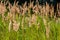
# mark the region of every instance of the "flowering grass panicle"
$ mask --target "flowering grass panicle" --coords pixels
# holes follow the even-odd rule
[[[13,29],[14,31],[18,31],[20,24],[19,22],[18,24],[18,22],[14,20],[13,23]]]
[[[0,13],[2,16],[2,21],[4,21],[5,16],[4,15],[7,10],[5,5],[4,2],[3,4],[1,0],[0,7]]]

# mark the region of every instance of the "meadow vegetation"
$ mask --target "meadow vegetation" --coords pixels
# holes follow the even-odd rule
[[[47,2],[46,5],[39,5],[39,3],[38,3],[35,5],[34,6],[32,1],[27,7],[26,3],[27,5],[26,1],[22,6],[18,5],[18,1],[16,4],[15,1],[13,5],[12,5],[8,2],[4,3],[6,2],[2,3],[2,0],[0,3],[0,40],[60,40],[60,17],[59,19],[60,15],[60,11],[57,6],[57,11],[55,14],[53,5],[49,6],[49,5]],[[8,5],[5,4],[9,3],[8,4]],[[56,14],[57,12],[58,14],[59,15]]]

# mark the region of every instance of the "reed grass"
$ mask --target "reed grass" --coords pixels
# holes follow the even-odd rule
[[[22,5],[18,5],[18,3],[14,3],[14,5],[11,5],[10,2],[8,6],[4,5],[6,4],[1,2],[0,5],[0,40],[60,40],[60,19],[58,16],[57,18],[55,14],[54,16],[54,7],[51,5],[50,7],[49,4],[46,3],[46,7],[45,5],[42,6],[37,3],[36,5],[33,5],[33,2],[28,5],[29,6],[25,5],[28,3],[24,2],[26,3],[21,6]],[[58,12],[59,14],[59,11]]]

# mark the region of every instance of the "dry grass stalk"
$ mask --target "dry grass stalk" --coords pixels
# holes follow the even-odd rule
[[[33,14],[31,20],[30,19],[31,24],[36,24],[36,20],[37,18],[35,14]]]
[[[21,23],[16,22],[18,21],[13,20],[13,29],[14,31],[18,31],[20,24]]]
[[[49,5],[46,1],[46,16],[48,16],[49,12]]]
[[[47,39],[49,38],[50,26],[50,25],[51,24],[47,23],[46,19],[43,18],[43,20],[45,27],[46,31],[46,35]]]
[[[7,10],[6,11],[6,7],[4,3],[3,4],[1,0],[0,7],[0,13],[2,16],[2,18],[3,22],[5,17],[4,15]]]
[[[49,38],[50,27],[46,27],[48,26],[44,27],[46,28],[46,37]]]
[[[50,14],[49,14],[51,18],[54,16],[54,8],[51,4],[50,10]]]
[[[31,2],[28,6],[29,8],[33,8],[33,3],[35,2]]]
[[[22,15],[24,16],[27,11],[27,2],[25,2],[25,4],[21,7],[23,7],[22,10]]]
[[[8,30],[9,28],[9,32],[10,32],[12,24],[12,21],[10,19]]]
[[[42,9],[43,15],[44,16],[46,16],[46,9],[44,5]]]
[[[39,9],[38,5],[35,5],[33,8],[33,12],[37,14],[39,13]]]

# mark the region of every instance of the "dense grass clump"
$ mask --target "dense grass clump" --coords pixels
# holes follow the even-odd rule
[[[54,7],[53,6],[49,6],[49,4],[45,3],[47,4],[42,6],[37,3],[34,7],[33,2],[31,2],[27,7],[26,2],[21,6],[20,6],[16,3],[13,4],[15,5],[11,5],[10,3],[6,6],[7,3],[2,3],[1,1],[0,6],[0,40],[60,40],[60,18],[59,17],[55,17],[57,16],[53,14],[55,14],[54,11]],[[59,13],[59,9],[57,8],[58,9],[58,13]],[[58,16],[60,16],[59,14]]]

